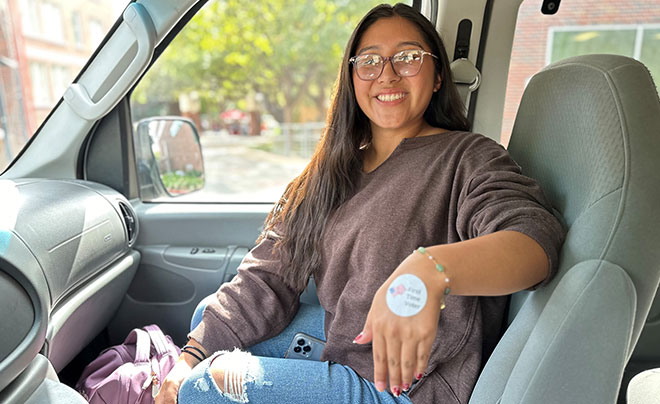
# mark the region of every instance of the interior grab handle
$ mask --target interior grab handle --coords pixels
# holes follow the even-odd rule
[[[138,48],[137,53],[129,65],[119,78],[98,102],[94,102],[85,87],[78,83],[71,84],[63,96],[66,103],[81,117],[87,120],[95,120],[103,116],[113,108],[119,100],[123,93],[146,68],[152,59],[156,38],[156,31],[152,19],[144,6],[138,3],[130,3],[123,13],[123,19],[130,29],[137,40]]]

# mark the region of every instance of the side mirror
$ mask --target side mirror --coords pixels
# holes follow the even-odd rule
[[[191,120],[181,117],[154,117],[142,119],[137,123],[134,137],[136,160],[141,199],[146,200],[153,200],[164,196],[171,197],[183,195],[203,188],[205,184],[203,158],[197,129]]]

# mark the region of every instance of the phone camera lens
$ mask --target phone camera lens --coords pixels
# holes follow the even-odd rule
[[[293,349],[295,353],[300,353],[301,351],[302,350],[300,346],[295,346],[297,347],[293,347],[295,348]]]
[[[297,344],[301,346],[304,345],[305,345],[306,341],[303,339],[299,339],[297,342]]]
[[[303,348],[304,352],[310,352],[311,350],[311,346],[308,345]]]

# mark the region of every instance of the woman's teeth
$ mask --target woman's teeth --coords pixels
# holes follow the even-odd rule
[[[382,94],[377,96],[378,101],[389,102],[394,101],[402,98],[406,95],[403,93],[398,93],[394,94]]]

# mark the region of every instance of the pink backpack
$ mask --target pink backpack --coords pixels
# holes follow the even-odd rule
[[[106,349],[84,369],[80,379],[76,385],[76,389],[91,403],[108,404],[144,404],[153,403],[161,382],[174,365],[180,354],[180,349],[174,344],[169,336],[165,336],[157,325],[150,325],[140,329],[133,329],[122,344]]]

